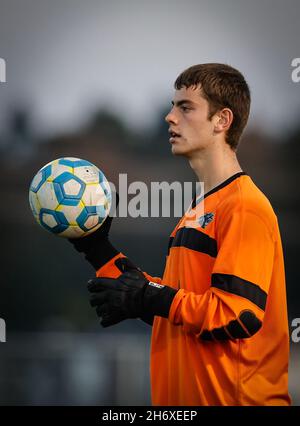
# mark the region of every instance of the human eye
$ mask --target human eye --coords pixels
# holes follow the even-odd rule
[[[183,112],[187,112],[191,110],[191,108],[187,106],[183,105],[182,104],[181,109]]]

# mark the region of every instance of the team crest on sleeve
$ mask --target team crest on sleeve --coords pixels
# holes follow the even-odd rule
[[[214,213],[207,213],[205,214],[199,218],[199,222],[200,226],[204,229],[209,223],[213,221],[214,217]]]

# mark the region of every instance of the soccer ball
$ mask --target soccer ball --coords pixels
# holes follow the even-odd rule
[[[29,191],[29,201],[32,212],[37,222],[46,230],[59,236],[69,238],[75,238],[84,236],[93,232],[100,227],[109,213],[112,199],[111,190],[108,182],[102,171],[88,161],[76,158],[68,157],[55,160],[47,164],[38,171],[31,183]]]

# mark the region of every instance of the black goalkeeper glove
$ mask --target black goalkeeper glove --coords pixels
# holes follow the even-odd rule
[[[109,238],[109,233],[112,221],[113,219],[112,210],[101,226],[97,230],[90,234],[84,237],[76,238],[71,238],[67,240],[72,243],[75,249],[79,252],[83,252],[87,261],[93,266],[95,270],[99,269],[119,253],[119,251],[110,243]],[[119,202],[119,197],[117,192],[116,195],[116,208]]]
[[[88,289],[92,294],[90,300],[91,306],[96,307],[97,315],[102,318],[101,325],[107,327],[118,323],[126,319],[159,316],[168,318],[171,304],[178,290],[149,281],[139,269],[125,271],[118,279],[106,278],[95,278],[88,281]]]
[[[130,271],[139,271],[143,273],[140,268],[139,268],[130,260],[126,257],[122,257],[115,260],[115,264],[120,271],[122,273]],[[154,318],[153,314],[146,313],[144,312],[140,317],[142,321],[151,326],[153,325]]]

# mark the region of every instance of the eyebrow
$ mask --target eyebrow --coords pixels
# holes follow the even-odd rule
[[[190,105],[194,104],[194,102],[187,99],[183,99],[174,103],[174,101],[171,101],[171,105],[172,103],[173,107],[176,103],[176,106],[180,106],[184,104],[190,104]]]

